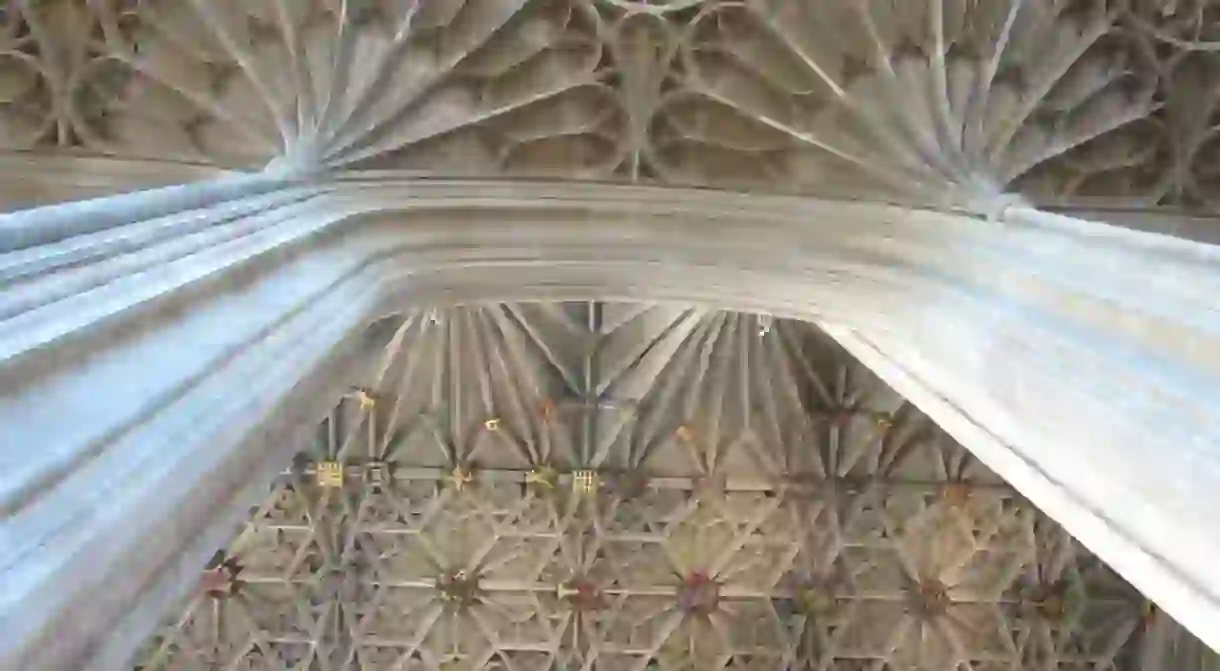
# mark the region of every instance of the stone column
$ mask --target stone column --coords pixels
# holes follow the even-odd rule
[[[955,250],[953,262],[941,266],[946,282],[941,289],[878,321],[828,325],[834,337],[1037,505],[1209,645],[1220,649],[1220,587],[1214,564],[1220,553],[1220,342],[1220,315],[1215,311],[1220,290],[1220,247],[1011,206],[993,223],[979,222],[973,231],[948,232],[941,249]]]
[[[346,384],[358,383],[386,340],[380,332],[363,333],[370,312],[368,291],[317,269],[324,259],[268,253],[293,228],[312,190],[254,176],[29,210],[0,218],[0,419],[0,632],[0,667],[18,669],[120,668],[174,600],[190,587],[207,557],[227,540],[249,507],[263,497],[271,477]]]

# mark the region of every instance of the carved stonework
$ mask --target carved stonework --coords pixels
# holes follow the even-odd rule
[[[1217,168],[1213,111],[1220,60],[1209,37],[1215,12],[1209,0],[1172,2],[911,0],[906,2],[729,0],[391,0],[369,3],[318,0],[223,2],[45,0],[9,4],[0,21],[0,144],[15,149],[65,150],[254,168],[277,159],[307,170],[374,168],[438,175],[506,174],[684,184],[938,202],[986,199],[1010,188],[1052,204],[1216,204]]]
[[[348,478],[339,490],[310,480],[278,486],[228,550],[245,581],[239,599],[196,599],[171,615],[141,657],[147,669],[172,658],[186,667],[205,659],[257,669],[304,666],[431,669],[738,669],[816,668],[849,671],[880,665],[907,670],[1068,668],[1072,665],[1135,671],[1147,609],[1139,595],[961,448],[812,327],[779,319],[761,335],[751,315],[608,304],[520,305],[453,308],[442,322],[404,323],[375,409],[346,398],[324,422],[306,460],[340,460],[388,468],[389,481]],[[586,373],[605,407],[638,401],[640,428],[621,433],[594,404],[576,402]],[[632,487],[577,485],[613,464],[632,476]],[[436,487],[453,478],[452,460],[479,466],[479,487]],[[813,411],[820,407],[851,407],[861,420],[827,425]],[[540,396],[587,409],[545,418],[534,411]],[[481,430],[483,418],[494,411],[504,423],[494,439]],[[870,417],[889,417],[890,430],[880,435]],[[674,438],[676,426],[690,427],[688,441]],[[593,338],[594,352],[572,345]]]
[[[121,666],[167,604],[197,587],[192,577],[335,398],[347,393],[251,527],[227,548],[242,573],[205,576],[210,602],[153,645],[167,666],[343,666],[675,669],[809,667],[1132,667],[1132,655],[1171,653],[1186,637],[1147,613],[1129,622],[1130,592],[1020,499],[1035,502],[1208,643],[1220,647],[1217,492],[1220,265],[1212,246],[1115,227],[1117,223],[1215,241],[1217,193],[1217,6],[1208,0],[12,0],[0,6],[0,201],[6,209],[60,202],[0,218],[0,425],[11,440],[0,440],[0,667],[48,669]],[[814,322],[1021,491],[1015,494],[892,394],[867,391],[840,355],[776,314]],[[434,610],[435,576],[446,570],[478,571],[481,599],[467,608]],[[689,618],[672,600],[681,577],[698,573],[717,581],[717,609]],[[592,612],[556,605],[559,583],[576,575],[604,586],[606,608]],[[639,303],[483,305],[480,301],[607,299]],[[69,200],[170,185],[81,204]],[[679,306],[762,310],[757,316]]]

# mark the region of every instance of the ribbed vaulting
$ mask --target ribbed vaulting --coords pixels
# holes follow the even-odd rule
[[[138,659],[140,669],[308,669],[702,671],[715,669],[859,671],[1140,670],[1159,650],[1157,610],[1059,527],[814,327],[798,322],[664,305],[596,303],[499,305],[424,312],[400,326],[375,385],[353,390],[333,409],[235,539],[213,558],[184,607],[174,609]]]
[[[1220,638],[1220,303],[1220,164],[1220,0],[0,0],[0,484],[0,669],[38,670],[392,669],[402,671],[1196,671],[1214,667]]]

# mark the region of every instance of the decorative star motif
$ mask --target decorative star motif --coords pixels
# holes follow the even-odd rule
[[[885,622],[918,620],[920,630],[959,638],[962,658],[999,651],[1006,669],[1025,652],[1008,628],[990,625],[1015,608],[994,602],[1015,593],[1020,626],[1080,637],[1080,626],[1072,630],[1071,599],[1050,589],[1021,591],[1030,558],[1063,544],[1018,531],[1035,522],[1035,514],[1011,514],[1015,493],[1001,486],[978,487],[968,497],[954,489],[968,473],[950,444],[893,431],[885,441],[876,438],[899,399],[858,385],[868,380],[853,369],[833,386],[819,410],[766,375],[750,375],[748,385],[773,385],[743,397],[715,371],[737,370],[736,347],[751,348],[745,364],[763,366],[754,353],[777,349],[756,339],[754,315],[746,315],[731,328],[736,338],[717,338],[707,375],[659,399],[639,384],[641,401],[606,400],[587,407],[639,415],[649,450],[615,453],[639,437],[624,431],[593,466],[569,472],[579,454],[567,433],[538,428],[562,417],[552,404],[521,396],[512,407],[453,408],[454,421],[435,419],[449,407],[432,397],[401,408],[395,426],[376,425],[375,442],[369,442],[369,422],[345,422],[356,407],[355,393],[347,395],[320,433],[327,442],[309,448],[295,478],[287,478],[251,522],[252,534],[234,543],[247,567],[241,577],[292,597],[247,617],[242,612],[259,593],[203,602],[199,623],[174,615],[182,634],[159,649],[181,655],[183,640],[206,640],[214,607],[250,619],[249,632],[227,632],[219,666],[251,635],[273,640],[296,636],[296,604],[311,601],[320,609],[349,604],[369,610],[367,638],[397,650],[359,649],[362,659],[396,659],[413,666],[448,664],[462,670],[483,659],[512,664],[515,656],[498,652],[491,636],[555,653],[552,663],[582,668],[591,656],[585,638],[628,649],[639,630],[677,622],[672,634],[620,665],[638,667],[654,655],[664,669],[839,667],[844,639],[873,650],[896,668],[938,645],[912,635],[895,644]],[[435,440],[401,440],[417,423],[435,434],[471,424],[480,437],[493,414],[522,428],[522,435],[545,435],[534,450],[488,454],[487,462],[457,450],[436,470]],[[401,602],[382,598],[368,581],[377,575],[404,582],[395,593],[415,592],[442,614],[435,625],[403,616]],[[351,454],[347,475],[361,481],[338,498],[312,485],[317,462]],[[1002,509],[1004,531],[974,536],[952,500],[969,501],[971,510]],[[722,446],[714,463],[692,460],[683,438]],[[489,320],[462,318],[421,332],[435,339]],[[199,589],[228,595],[232,578],[210,568]],[[1114,608],[1130,625],[1146,621],[1134,596]],[[785,434],[786,423],[797,411],[803,423],[813,412],[819,431]],[[838,439],[836,468],[829,468],[830,423],[853,423]],[[982,560],[1007,569],[973,572],[965,578],[949,566],[976,567]],[[461,374],[439,376],[448,384],[470,384],[462,375],[486,375],[467,366]],[[714,629],[731,632],[724,642],[690,643]],[[580,627],[591,636],[563,639],[559,627]],[[439,628],[463,627],[463,641],[455,645]],[[1092,656],[1088,663],[1105,669],[1114,651]],[[902,423],[921,421],[912,407],[901,409]],[[921,482],[900,492],[890,482],[907,478]],[[708,338],[697,337],[681,348],[703,349]],[[473,483],[477,495],[449,495],[444,489],[466,490]],[[640,623],[627,633],[607,621]],[[903,581],[908,573],[946,583]],[[329,538],[349,539],[342,550],[330,547]],[[736,410],[744,405],[753,413],[747,424]],[[509,398],[514,388],[497,388],[495,398]],[[475,619],[487,619],[488,632],[476,631]],[[432,370],[411,384],[438,380]],[[683,406],[689,397],[700,403],[693,413]],[[304,635],[322,639],[320,623]],[[948,465],[929,477],[928,463]],[[400,379],[377,383],[401,389]],[[1051,657],[1065,646],[1051,642]]]
[[[908,611],[924,619],[933,619],[945,616],[953,602],[950,596],[948,587],[938,579],[932,578],[928,578],[912,583],[908,587]]]
[[[720,591],[720,584],[705,572],[696,571],[687,575],[679,586],[677,592],[678,608],[689,615],[702,616],[707,616],[719,609]]]
[[[590,580],[578,578],[561,584],[557,588],[556,597],[568,604],[574,609],[580,611],[593,611],[607,608],[604,594],[599,586]]]
[[[477,573],[460,570],[443,573],[435,582],[435,587],[439,594],[442,601],[463,608],[470,606],[481,601],[480,577]]]

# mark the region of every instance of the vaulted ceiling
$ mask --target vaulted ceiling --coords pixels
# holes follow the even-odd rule
[[[1140,596],[922,416],[809,325],[681,306],[600,303],[477,305],[407,315],[379,376],[344,398],[261,506],[142,655],[144,668],[674,669],[1136,669],[1156,617]],[[1041,205],[1085,208],[1212,207],[1217,200],[1217,3],[1207,0],[8,0],[0,9],[0,199],[7,208],[190,181],[268,165],[289,174],[552,178],[695,186],[957,206],[1014,192]]]
[[[174,610],[140,656],[140,669],[569,669],[951,671],[1138,669],[1158,612],[1105,565],[809,323],[667,305],[570,303],[494,305],[421,311],[404,318],[375,380],[339,402],[228,547],[216,555],[188,602]]]
[[[0,146],[42,153],[4,158],[30,172],[59,176],[58,186],[8,185],[10,199],[32,202],[71,190],[82,195],[199,178],[219,167],[256,167],[286,155],[289,163],[330,170],[395,170],[427,175],[542,175],[940,202],[1018,190],[1042,203],[1106,205],[1213,204],[1217,177],[1215,4],[1209,0],[821,0],[688,0],[138,0],[11,0],[0,14]]]

